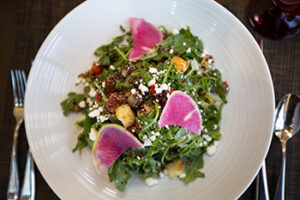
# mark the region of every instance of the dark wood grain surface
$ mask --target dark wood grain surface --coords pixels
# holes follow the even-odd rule
[[[8,70],[17,68],[22,69],[29,73],[31,65],[31,61],[35,56],[40,46],[50,31],[59,21],[62,17],[83,1],[81,0],[18,0],[0,0],[0,42],[1,46],[0,51],[0,101],[0,199],[6,199],[7,186],[9,170],[10,155],[12,140],[12,134],[15,122],[12,113],[13,104],[11,84]],[[289,39],[275,41],[264,38],[264,53],[268,63],[272,75],[277,103],[283,95],[289,92],[300,94],[300,35]],[[300,133],[288,143],[288,149],[286,183],[286,199],[296,200],[300,199]],[[277,138],[273,138],[266,161],[270,195],[271,197],[274,195],[277,179],[279,174],[281,159],[280,161],[281,149],[280,144]],[[237,0],[218,0],[228,9],[238,17],[243,22],[256,39],[263,38],[253,31],[248,23],[246,10],[247,0],[235,1]],[[49,187],[36,168],[37,177],[36,200],[48,200],[59,199]],[[20,135],[18,147],[18,154],[19,168],[22,179],[24,169],[26,152],[28,147],[24,128],[22,128]],[[254,199],[255,195],[255,185],[253,182],[245,193],[239,199]]]

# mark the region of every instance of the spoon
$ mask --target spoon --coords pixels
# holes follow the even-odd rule
[[[279,199],[283,200],[285,196],[284,191],[285,193],[285,182],[286,160],[286,145],[287,141],[291,138],[299,131],[300,127],[300,96],[293,94],[286,94],[281,100],[278,105],[276,109],[275,124],[275,129],[274,131],[276,136],[280,139],[282,146],[282,158],[281,173],[278,182],[275,194],[275,200],[279,200]]]

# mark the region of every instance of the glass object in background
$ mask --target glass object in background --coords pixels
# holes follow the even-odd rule
[[[300,32],[300,0],[251,0],[249,7],[249,20],[251,24],[257,32],[266,37],[274,39],[277,39],[290,37]]]

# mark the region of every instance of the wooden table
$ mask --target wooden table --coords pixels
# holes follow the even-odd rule
[[[0,199],[6,199],[7,184],[8,180],[12,134],[15,122],[12,114],[13,102],[11,84],[9,70],[15,68],[24,69],[27,73],[30,71],[31,61],[35,56],[40,46],[50,31],[65,14],[82,2],[82,0],[25,0],[21,1],[13,0],[0,0],[0,45],[1,43],[0,53],[0,137]],[[300,94],[300,35],[289,39],[275,41],[264,38],[264,53],[270,69],[274,85],[277,103],[284,94],[291,92]],[[300,133],[292,140],[288,142],[287,172],[286,177],[286,199],[300,199]],[[273,138],[266,161],[270,195],[272,197],[274,193],[281,163],[280,157],[281,153],[281,149],[280,144],[277,138]],[[246,7],[249,0],[217,0],[220,2],[240,19],[257,39],[262,37],[253,31],[247,20]],[[37,183],[36,198],[38,200],[58,199],[37,170],[36,171],[37,175],[36,179]],[[25,133],[24,127],[20,134],[18,149],[20,174],[22,179],[24,169],[26,152],[28,148]],[[254,199],[255,195],[255,184],[253,183],[239,199]]]

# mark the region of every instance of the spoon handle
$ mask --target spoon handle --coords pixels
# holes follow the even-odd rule
[[[282,157],[281,172],[278,181],[275,194],[274,200],[284,200],[285,194],[285,181],[286,163],[286,141],[284,140],[282,140]]]

